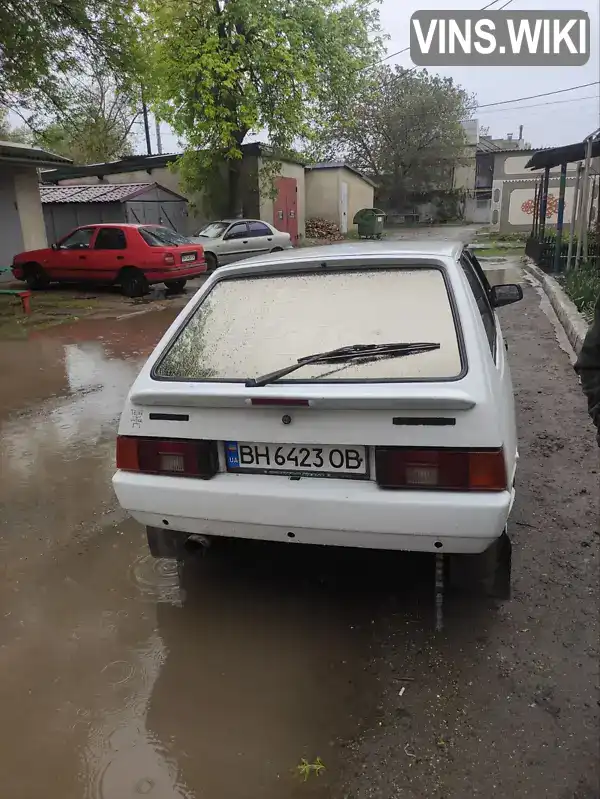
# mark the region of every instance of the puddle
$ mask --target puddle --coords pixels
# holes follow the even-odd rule
[[[156,799],[329,799],[336,794],[344,749],[375,716],[382,697],[371,667],[377,647],[375,625],[393,596],[403,596],[422,580],[430,590],[430,562],[387,553],[239,542],[212,547],[210,557],[189,562],[181,589],[175,562],[150,558],[142,529],[118,510],[111,486],[116,428],[124,397],[135,375],[174,314],[150,313],[123,320],[84,320],[76,326],[48,329],[23,342],[0,344],[0,361],[13,377],[3,393],[0,414],[0,546],[4,568],[0,588],[0,685],[4,794],[22,799],[125,799],[147,796]],[[305,782],[298,768],[304,758],[309,765],[321,761],[326,769]]]

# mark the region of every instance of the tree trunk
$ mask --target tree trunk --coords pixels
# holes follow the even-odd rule
[[[228,216],[234,218],[242,216],[242,199],[240,195],[241,171],[242,160],[238,159],[228,159],[226,163],[228,172],[227,179],[227,193],[226,212]]]
[[[242,176],[243,157],[238,159],[236,158],[226,160],[227,173],[227,200],[225,204],[229,216],[234,218],[243,216]],[[246,130],[238,130],[233,135],[237,148],[241,150],[243,141],[247,132]]]

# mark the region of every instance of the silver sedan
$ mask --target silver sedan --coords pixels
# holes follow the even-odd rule
[[[210,223],[190,239],[202,245],[209,271],[226,264],[250,257],[292,248],[291,238],[289,233],[279,231],[271,225],[263,221],[248,219],[227,219]]]

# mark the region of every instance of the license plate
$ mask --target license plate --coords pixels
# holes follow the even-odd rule
[[[183,254],[181,257],[181,261],[184,262],[191,262],[196,260],[196,253],[186,253],[188,254]]]
[[[273,473],[318,477],[339,477],[361,479],[368,479],[368,464],[366,446],[328,446],[277,444],[241,442],[224,442],[227,470],[233,472]]]

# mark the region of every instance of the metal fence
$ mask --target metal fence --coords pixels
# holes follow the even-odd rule
[[[525,253],[541,268],[547,272],[562,272],[566,271],[567,258],[569,250],[569,241],[564,239],[560,243],[560,252],[557,264],[556,259],[557,238],[553,232],[541,237],[533,235],[526,241]],[[587,245],[587,263],[593,263],[600,272],[600,240],[594,233],[590,232]],[[572,247],[572,252],[576,251],[578,241],[574,239]]]

